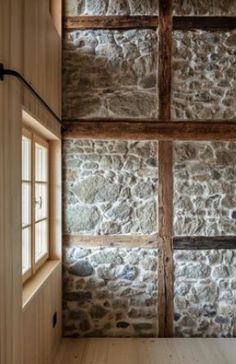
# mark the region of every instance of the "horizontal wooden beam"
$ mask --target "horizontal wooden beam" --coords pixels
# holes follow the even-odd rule
[[[174,249],[177,250],[198,250],[219,249],[236,249],[236,236],[218,236],[214,237],[194,236],[185,236],[181,237],[174,237],[173,241]]]
[[[231,30],[236,29],[236,17],[228,17],[222,16],[224,17],[217,16],[219,17],[209,16],[186,16],[184,17],[174,17],[173,20],[173,30],[191,30],[198,29],[211,31],[224,30]]]
[[[152,248],[157,248],[159,241],[157,233],[152,235],[101,235],[97,236],[79,235],[63,235],[63,244],[67,246],[71,246],[94,247],[100,246],[111,247],[120,247],[133,248],[137,247]]]
[[[78,138],[78,139],[123,140],[167,140],[171,141],[178,140],[236,140],[236,122],[226,122],[223,124],[219,122],[169,122],[133,121],[89,121],[77,122],[73,121],[64,123],[63,139],[69,139]]]
[[[159,24],[159,16],[68,16],[63,18],[64,29],[67,30],[102,29],[137,29],[141,28],[152,29],[156,29]],[[229,17],[225,16],[220,17],[210,16],[175,16],[173,19],[173,30],[192,30],[196,29],[216,31],[219,30],[231,30],[236,29],[236,16]]]
[[[64,18],[64,29],[69,30],[73,30],[96,29],[114,29],[112,30],[121,29],[131,29],[146,28],[156,29],[158,26],[158,16],[70,16]]]

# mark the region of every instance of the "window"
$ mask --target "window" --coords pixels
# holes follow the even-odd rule
[[[62,12],[62,1],[60,0],[49,0],[49,12],[52,18],[52,20],[54,24],[55,28],[60,36],[61,36],[61,28],[62,18],[61,20]]]
[[[49,254],[49,223],[48,219],[49,213],[49,154],[49,145],[47,141],[28,129],[23,129],[22,138],[22,265],[23,283],[36,272],[48,258]]]

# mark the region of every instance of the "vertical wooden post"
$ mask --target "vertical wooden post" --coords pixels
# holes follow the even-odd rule
[[[173,200],[172,155],[172,142],[168,141],[160,141],[159,144],[159,230],[160,239],[159,254],[159,308],[159,337],[169,337],[173,336],[173,254],[172,231]],[[172,69],[171,65],[172,47],[172,0],[159,0],[159,7],[160,16],[159,27],[159,119],[167,123],[171,118],[171,77]]]

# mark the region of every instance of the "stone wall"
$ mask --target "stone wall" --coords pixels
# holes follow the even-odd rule
[[[175,322],[175,336],[186,337],[236,337],[236,250],[207,250],[205,251],[175,251],[174,255],[175,267],[175,296],[174,300]]]
[[[175,142],[174,148],[174,234],[191,236],[195,235],[206,236],[236,235],[236,142]]]
[[[173,0],[174,15],[185,15],[183,16],[192,15],[204,15],[223,16],[221,15],[230,16],[236,16],[236,4],[235,0],[179,0]]]
[[[136,248],[131,249],[127,248],[85,248],[74,247],[70,248],[65,248],[64,265],[64,298],[63,303],[64,325],[64,336],[85,336],[100,337],[105,336],[112,337],[125,337],[132,336],[151,337],[156,335],[158,330],[157,319],[157,250]]]
[[[177,120],[198,119],[209,120],[236,119],[235,96],[236,98],[236,75],[235,71],[236,59],[236,32],[209,32],[197,30],[199,31],[188,31],[184,32],[176,31],[173,34],[174,38],[173,43],[173,88],[172,117]],[[207,6],[208,2],[205,2]]]
[[[65,14],[69,16],[84,15],[153,15],[158,14],[158,4],[159,0],[66,0],[64,1],[65,7],[64,5]]]
[[[158,231],[157,220],[157,200],[155,192],[158,181],[157,150],[157,142],[113,141],[83,141],[75,140],[64,140],[63,146],[64,214],[64,234],[87,234],[91,235],[122,234],[150,234]]]
[[[156,118],[158,114],[157,71],[157,64],[158,36],[156,32],[152,30],[136,30],[119,31],[101,30],[77,31],[65,33],[63,56],[63,118],[68,119],[89,118]]]

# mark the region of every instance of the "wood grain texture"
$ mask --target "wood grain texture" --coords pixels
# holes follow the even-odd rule
[[[128,29],[132,28],[136,29],[143,28],[149,28],[153,29],[157,28],[159,24],[159,20],[165,22],[164,18],[168,10],[164,0],[162,1],[165,7],[160,8],[166,12],[164,13],[160,13],[160,18],[157,16],[85,16],[68,16],[63,18],[63,26],[65,30],[100,29]],[[197,29],[213,31],[224,30],[232,30],[236,29],[236,16],[173,16],[173,24],[169,24],[173,30],[192,30]]]
[[[178,17],[174,17],[173,20],[173,29],[176,30],[191,30],[198,29],[212,31],[219,31],[217,30],[227,31],[231,30],[236,29],[236,17],[234,16],[216,16],[182,16]]]
[[[21,307],[22,289],[21,264],[21,90],[18,82],[14,79],[6,78],[4,82],[0,82],[0,320],[0,364],[22,364],[22,311]],[[10,0],[8,1],[0,0],[0,61],[9,68],[15,69],[21,73],[23,66],[23,56],[21,47],[23,19],[23,14],[22,10],[23,4],[23,0]]]
[[[173,240],[174,249],[179,250],[198,250],[219,249],[236,249],[236,236],[213,236],[211,237],[207,236],[180,236],[178,237],[174,237]]]
[[[25,78],[60,118],[61,113],[61,38],[57,31],[50,13],[49,0],[24,0],[24,42],[21,47],[24,47],[24,67],[23,74]],[[24,95],[23,102],[24,108],[53,132],[55,129],[60,128],[58,123],[38,102],[25,88],[23,91]]]
[[[175,122],[131,121],[120,120],[116,121],[89,120],[81,122],[80,121],[66,122],[64,124],[63,139],[71,139],[75,138],[82,139],[92,139],[111,140],[158,140],[163,141],[186,140],[227,140],[236,141],[236,122],[224,122],[223,124],[220,122],[196,122],[192,121],[186,122]]]
[[[67,246],[73,246],[75,245],[85,247],[96,247],[100,246],[111,247],[121,247],[132,248],[136,247],[153,248],[157,248],[159,240],[157,234],[151,235],[104,235],[99,236],[77,235],[63,235],[63,244]]]
[[[159,120],[166,121],[170,120],[171,116],[171,93],[172,65],[171,61],[172,57],[172,0],[159,0],[159,11],[160,15],[159,22],[159,76],[158,80],[159,86],[158,90],[159,92]]]
[[[51,364],[55,358],[57,352],[61,343],[61,265],[60,263],[53,267],[53,271],[48,272],[47,276],[46,274],[43,282],[38,290],[35,284],[35,292],[24,307],[23,314],[23,364]],[[58,320],[56,327],[53,329],[52,321],[53,315],[56,311]],[[34,286],[30,288],[34,290]]]
[[[195,338],[189,339],[132,339],[127,338],[121,339],[114,339],[104,338],[102,339],[64,339],[60,351],[54,364],[121,364],[138,364],[136,363],[145,364],[211,364],[235,364],[236,350],[235,339],[199,339]]]
[[[64,17],[63,21],[64,29],[67,30],[100,29],[114,29],[112,30],[121,29],[139,29],[141,28],[150,29],[148,28],[155,29],[158,27],[158,16],[67,16],[69,17]]]
[[[159,261],[159,336],[165,336],[169,337],[173,336],[173,249],[172,242],[173,198],[172,166],[173,152],[171,142],[159,142],[159,234],[160,238]]]

